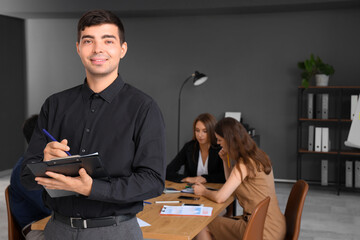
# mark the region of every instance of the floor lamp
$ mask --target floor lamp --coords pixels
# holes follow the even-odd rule
[[[208,77],[204,74],[197,71],[196,70],[193,74],[186,79],[185,80],[181,86],[179,93],[178,102],[178,137],[177,148],[177,152],[179,152],[180,138],[180,116],[181,96],[182,90],[185,84],[191,79],[193,79],[193,84],[194,86],[198,86],[202,84],[207,81]]]

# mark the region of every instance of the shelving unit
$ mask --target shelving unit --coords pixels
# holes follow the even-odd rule
[[[360,161],[360,149],[345,147],[344,142],[347,138],[351,123],[350,114],[351,95],[360,95],[360,86],[334,86],[320,87],[312,86],[306,89],[302,87],[298,87],[298,101],[297,140],[297,179],[306,179],[310,184],[318,185],[322,187],[335,189],[339,195],[340,190],[360,192],[360,188],[354,188],[355,173],[353,170],[353,187],[345,187],[345,161],[352,161],[354,170],[355,168],[354,161]],[[325,127],[329,128],[329,138],[331,142],[328,152],[308,151],[309,128],[310,124],[316,127]],[[314,118],[308,118],[308,93],[314,93],[314,103],[317,94],[329,93],[328,106],[328,119],[317,119],[315,113],[317,104],[313,104]],[[315,168],[306,168],[306,174],[305,174],[304,163],[319,166],[322,159],[327,159],[330,167],[328,169],[330,178],[327,186],[322,186],[319,177],[321,174],[321,167]]]

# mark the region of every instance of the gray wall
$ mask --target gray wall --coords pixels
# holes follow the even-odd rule
[[[26,77],[25,70],[25,61],[24,57],[25,53],[25,31],[24,20],[5,16],[0,16],[0,30],[1,34],[0,41],[0,51],[1,55],[0,60],[0,88],[1,92],[0,97],[0,107],[1,111],[0,116],[0,130],[1,134],[0,141],[0,154],[1,158],[0,165],[0,171],[3,170],[12,168],[16,162],[18,158],[22,155],[25,141],[21,130],[24,118],[25,118],[25,82]]]
[[[167,162],[171,160],[176,153],[177,135],[177,100],[179,88],[184,80],[196,70],[206,73],[210,78],[204,85],[195,88],[189,83],[184,87],[182,95],[181,145],[192,137],[191,127],[193,119],[201,112],[210,112],[220,119],[226,111],[241,111],[245,122],[256,128],[257,133],[261,135],[261,148],[268,153],[273,162],[275,177],[282,179],[296,179],[296,130],[297,108],[297,87],[300,83],[300,72],[297,68],[297,62],[309,56],[312,52],[321,56],[323,60],[335,66],[336,73],[331,79],[330,85],[359,85],[360,63],[360,10],[356,8],[347,10],[332,10],[318,11],[211,15],[174,17],[123,18],[129,50],[126,57],[120,64],[120,72],[126,81],[152,96],[158,102],[165,118],[167,130]],[[28,115],[39,112],[42,103],[48,95],[81,83],[84,77],[84,71],[75,49],[77,19],[28,19],[26,23],[28,78]]]

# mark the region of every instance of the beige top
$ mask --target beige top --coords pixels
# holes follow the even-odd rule
[[[273,172],[272,170],[268,176],[263,172],[257,172],[255,177],[251,178],[246,178],[235,191],[235,193],[240,205],[243,207],[244,213],[249,213],[251,214],[258,203],[268,196],[270,196],[270,201],[264,228],[264,239],[284,239],[286,231],[286,224],[284,216],[280,210],[278,202],[276,195],[274,181]]]
[[[285,238],[286,228],[286,224],[284,215],[281,212],[278,205],[278,201],[276,196],[274,182],[273,173],[272,170],[268,176],[263,172],[258,172],[255,177],[247,178],[243,181],[235,191],[236,196],[245,213],[252,213],[257,204],[268,196],[270,196],[270,201],[264,228],[264,232],[263,236],[265,240],[282,240]],[[242,217],[227,218],[218,216],[208,225],[210,231],[214,239],[219,240],[235,240],[242,239],[244,233],[246,229],[247,223]]]

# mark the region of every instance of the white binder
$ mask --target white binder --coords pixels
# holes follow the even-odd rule
[[[316,119],[321,119],[322,117],[322,94],[316,94],[316,102],[315,115]]]
[[[323,128],[322,129],[321,147],[321,151],[324,152],[329,152],[329,128],[325,127]]]
[[[360,148],[360,106],[360,99],[359,97],[355,111],[355,114],[351,124],[347,140],[344,144],[349,147]]]
[[[308,119],[312,119],[314,115],[313,116],[314,101],[313,102],[314,94],[312,93],[308,93],[308,113],[307,115]]]
[[[360,188],[360,161],[355,161],[355,186],[356,188]]]
[[[353,185],[353,162],[351,161],[346,161],[345,164],[345,186],[351,188]]]
[[[358,95],[351,95],[351,110],[350,117],[352,121],[355,116],[355,113],[358,100]]]
[[[329,107],[328,109],[329,101],[329,94],[327,93],[323,93],[321,99],[322,103],[322,107],[321,111],[322,111],[321,115],[321,119],[328,119],[328,111]]]
[[[315,130],[315,151],[317,152],[321,152],[322,144],[321,142],[322,138],[322,128],[320,127],[316,127]]]
[[[231,117],[239,121],[240,123],[241,117],[241,112],[225,112],[225,117]]]
[[[308,141],[308,151],[314,151],[314,133],[315,135],[314,131],[315,129],[314,125],[309,125]]]
[[[321,185],[326,186],[328,185],[328,160],[321,160]]]

